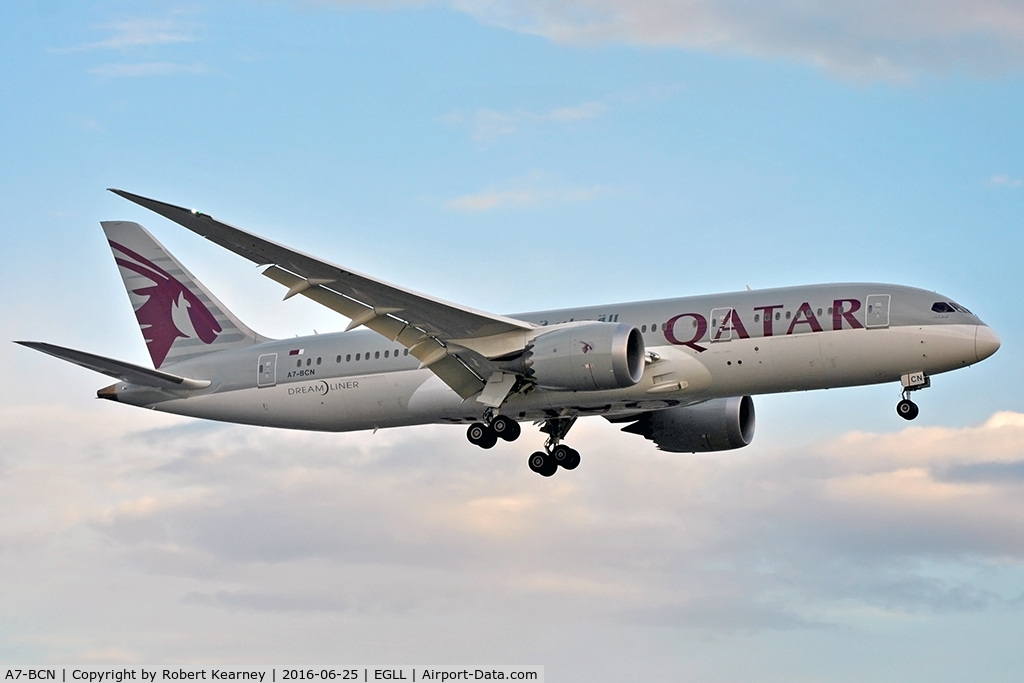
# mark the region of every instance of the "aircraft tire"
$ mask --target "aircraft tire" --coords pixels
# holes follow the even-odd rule
[[[572,461],[572,455],[576,451],[564,444],[559,444],[552,449],[550,456],[554,462],[566,469],[572,469],[572,467],[566,467],[566,465]]]
[[[903,399],[897,404],[896,411],[899,416],[906,420],[914,420],[919,414],[919,407],[913,402],[908,399]]]
[[[508,442],[514,441],[521,435],[521,428],[518,422],[508,417],[499,415],[492,420],[491,427],[498,437]]]
[[[497,443],[497,434],[488,426],[482,423],[474,423],[467,429],[467,439],[473,444],[485,449],[490,449]]]
[[[560,465],[567,470],[574,470],[579,466],[581,459],[579,452],[574,449],[570,449],[571,451],[568,459]]]
[[[558,466],[548,453],[541,451],[537,451],[530,456],[528,463],[531,470],[545,477],[551,477],[557,470]]]

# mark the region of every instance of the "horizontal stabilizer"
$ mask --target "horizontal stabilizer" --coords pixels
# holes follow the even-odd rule
[[[206,388],[212,383],[208,380],[195,380],[88,353],[41,342],[16,341],[15,343],[31,348],[128,383],[164,389],[195,390]]]

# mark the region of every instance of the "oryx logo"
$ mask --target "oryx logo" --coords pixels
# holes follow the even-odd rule
[[[585,354],[593,350],[593,346],[587,342],[580,340],[582,347],[582,353]]]
[[[136,295],[146,297],[145,301],[135,312],[155,366],[160,367],[177,338],[197,338],[208,344],[213,343],[222,329],[212,313],[195,295],[169,273],[151,261],[118,243],[110,241],[110,245],[115,251],[115,260],[118,265],[151,281],[152,285],[130,290]]]

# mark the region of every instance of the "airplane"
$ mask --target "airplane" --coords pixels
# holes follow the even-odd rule
[[[821,284],[498,316],[429,296],[324,261],[214,219],[210,215],[111,188],[114,192],[265,268],[263,274],[286,288],[285,300],[300,294],[350,319],[343,332],[276,340],[260,335],[240,321],[140,224],[122,221],[101,222],[155,367],[149,368],[43,342],[15,342],[118,379],[96,393],[99,398],[181,415],[266,427],[341,432],[433,423],[465,425],[469,442],[485,449],[521,436],[520,422],[536,422],[547,439],[528,459],[530,469],[545,477],[579,466],[581,455],[564,441],[577,418],[598,415],[668,452],[704,452],[741,448],[752,442],[756,422],[752,395],[901,382],[897,414],[910,421],[920,413],[909,394],[931,386],[931,376],[977,363],[998,351],[1000,338],[974,314],[947,296],[907,286],[873,283]]]

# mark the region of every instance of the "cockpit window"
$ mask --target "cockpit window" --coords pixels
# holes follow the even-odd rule
[[[937,313],[949,313],[958,312],[967,314],[973,316],[974,314],[964,307],[953,302],[937,302],[932,305],[931,310]]]

